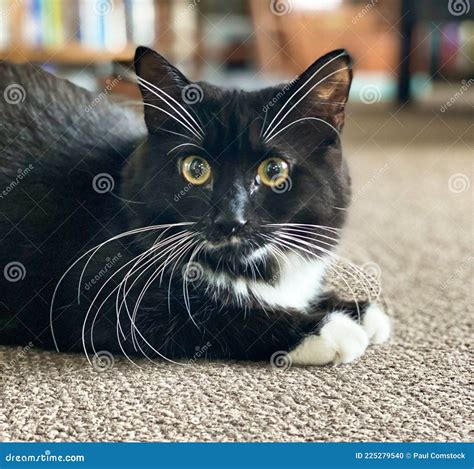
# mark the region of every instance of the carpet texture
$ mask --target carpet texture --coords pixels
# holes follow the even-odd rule
[[[353,206],[342,250],[345,255],[381,278],[384,294],[393,308],[394,334],[389,344],[370,348],[362,358],[347,366],[276,369],[265,363],[194,363],[189,367],[143,362],[140,370],[121,360],[116,360],[112,369],[100,373],[89,367],[82,356],[62,355],[35,350],[2,347],[0,430],[2,440],[84,441],[88,440],[203,441],[425,441],[468,440],[472,411],[471,379],[473,375],[473,361],[470,353],[473,279],[473,202],[472,127],[466,118],[441,115],[428,110],[424,113],[399,112],[395,117],[385,111],[364,117],[350,111],[346,134],[346,154],[350,160],[354,182]]]

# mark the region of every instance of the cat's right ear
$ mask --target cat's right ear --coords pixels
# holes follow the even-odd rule
[[[176,103],[181,103],[183,91],[190,82],[180,71],[159,54],[151,49],[146,47],[141,46],[136,49],[134,61],[134,65],[139,87],[145,104],[145,121],[149,129],[152,130],[162,127],[166,121],[168,127],[174,127],[176,123],[173,120],[167,113],[173,114],[173,108],[179,107]],[[157,107],[162,109],[161,112]]]

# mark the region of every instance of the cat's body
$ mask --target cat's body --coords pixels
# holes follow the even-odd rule
[[[183,93],[192,85],[176,69],[147,49],[138,49],[136,65],[144,98],[146,129],[139,117],[103,99],[95,103],[92,94],[30,66],[1,65],[0,82],[4,91],[11,84],[21,85],[27,96],[18,104],[2,102],[0,173],[0,233],[1,239],[0,268],[0,343],[28,343],[70,351],[126,353],[173,359],[203,355],[209,358],[265,359],[282,350],[296,363],[320,364],[349,361],[363,353],[370,340],[380,343],[388,338],[389,322],[377,305],[340,302],[335,295],[320,296],[330,253],[338,239],[350,193],[349,179],[336,133],[342,128],[344,105],[350,83],[347,55],[340,52],[326,57],[303,74],[288,105],[285,97],[267,114],[261,110],[279,91],[273,88],[251,93],[221,90],[206,84],[198,84],[201,100],[183,102]],[[339,79],[328,88],[316,83],[318,119],[311,117],[311,102],[289,109],[317,81],[330,73]],[[276,186],[260,171],[263,164],[269,175],[278,170]],[[299,119],[290,136],[283,126]],[[99,244],[101,249],[85,253]]]

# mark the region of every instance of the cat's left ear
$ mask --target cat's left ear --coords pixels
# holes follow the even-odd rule
[[[299,117],[308,117],[312,116],[326,120],[339,131],[343,128],[345,108],[348,99],[352,78],[352,59],[346,50],[340,48],[325,55],[317,60],[292,82],[292,91],[289,105],[299,102],[293,109],[295,119]]]
[[[136,49],[134,61],[135,71],[138,78],[138,83],[145,105],[145,122],[150,130],[159,129],[166,122],[168,127],[175,127],[176,123],[167,113],[173,114],[173,108],[179,107],[176,102],[181,103],[182,99],[183,89],[190,84],[190,81],[174,66],[158,53],[146,47],[141,46]],[[160,111],[155,107],[161,107],[164,111]]]

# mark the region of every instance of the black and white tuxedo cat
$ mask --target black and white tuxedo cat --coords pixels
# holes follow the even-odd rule
[[[293,364],[347,363],[363,354],[369,344],[387,341],[390,330],[389,320],[378,304],[341,301],[336,294],[322,294],[322,285],[336,246],[350,199],[350,178],[341,151],[340,136],[352,75],[350,58],[344,50],[333,51],[314,63],[289,85],[252,92],[222,89],[206,83],[193,83],[155,51],[141,47],[136,51],[135,66],[144,103],[145,123],[132,112],[29,65],[0,64],[0,83],[5,97],[14,84],[24,96],[1,101],[0,146],[0,269],[0,342],[21,344],[31,341],[36,345],[65,351],[106,352],[166,359],[190,358],[205,345],[206,358],[267,360],[277,352],[285,352]]]

